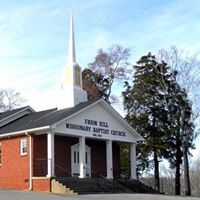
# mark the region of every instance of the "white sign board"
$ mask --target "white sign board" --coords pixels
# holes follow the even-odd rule
[[[116,117],[102,106],[103,105],[98,104],[94,104],[96,105],[89,107],[85,110],[79,113],[57,125],[56,129],[54,131],[58,133],[66,134],[67,135],[80,136],[84,136],[89,138],[108,139],[116,141],[129,142],[135,142],[136,138],[134,137],[134,133],[130,133]]]

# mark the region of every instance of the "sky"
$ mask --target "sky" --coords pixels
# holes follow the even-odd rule
[[[0,88],[11,88],[21,93],[21,96],[26,100],[25,104],[31,106],[36,110],[48,109],[57,106],[56,101],[56,95],[60,86],[63,70],[67,63],[68,47],[70,10],[73,10],[74,16],[76,48],[77,61],[82,68],[87,67],[88,63],[93,61],[99,48],[106,49],[115,44],[119,44],[124,47],[131,49],[131,54],[129,62],[133,64],[142,56],[150,51],[154,53],[163,48],[168,49],[172,44],[191,53],[200,51],[200,0],[133,0],[64,0],[0,0]]]

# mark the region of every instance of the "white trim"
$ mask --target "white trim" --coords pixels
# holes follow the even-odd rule
[[[106,109],[110,110],[111,115],[112,115],[117,119],[119,120],[122,125],[126,127],[126,129],[127,129],[132,133],[133,131],[135,135],[134,136],[138,137],[137,141],[144,141],[144,138],[138,133],[137,132],[131,125],[130,127],[130,124],[124,119],[123,118],[113,107],[108,104],[107,104],[104,100],[100,102]]]
[[[72,117],[77,115],[91,107],[96,104],[96,103],[101,101],[102,99],[99,100],[87,106],[82,109],[80,109],[80,110],[76,112],[61,120],[51,125],[53,127],[54,127],[63,122],[70,118],[72,118]],[[71,109],[73,108],[68,108]]]
[[[84,138],[83,136],[79,138],[79,153],[80,169],[80,174],[79,178],[85,178],[86,176],[86,170],[85,155],[85,136]]]
[[[91,104],[78,111],[63,119],[58,122],[57,122],[50,127],[54,127],[63,122],[64,122],[69,119],[77,115],[93,106],[99,103],[107,110],[108,110],[110,114],[118,120],[122,125],[123,126],[134,136],[136,137],[136,142],[139,141],[144,141],[144,138],[131,126],[126,121],[114,108],[106,103],[104,99],[100,99]]]
[[[42,127],[30,129],[19,131],[13,132],[2,134],[1,133],[0,138],[3,138],[13,136],[21,135],[25,134],[25,136],[28,132],[29,133],[37,131],[46,130],[50,129],[50,126],[45,126],[43,127]]]
[[[50,132],[48,133],[47,134],[47,155],[48,159],[47,164],[47,177],[54,177],[54,170],[55,172],[54,168],[55,170],[54,163],[54,133]]]
[[[30,177],[29,178],[29,190],[32,190],[32,138],[30,134],[29,136],[29,171],[30,169],[29,173]]]
[[[107,140],[106,143],[106,161],[107,177],[105,178],[109,179],[113,179],[113,153],[112,146],[112,142],[111,140]]]

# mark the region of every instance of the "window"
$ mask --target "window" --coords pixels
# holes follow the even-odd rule
[[[74,151],[74,163],[76,163],[76,151]]]
[[[26,155],[27,153],[27,139],[21,139],[20,142],[20,151],[21,155]]]
[[[81,71],[79,66],[76,66],[75,69],[75,85],[80,86],[81,86]]]
[[[0,166],[2,163],[2,146],[0,142]]]
[[[88,155],[86,151],[85,153],[85,161],[87,165],[88,163]]]

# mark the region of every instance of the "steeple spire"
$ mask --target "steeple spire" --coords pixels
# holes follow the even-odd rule
[[[87,93],[82,87],[82,72],[81,68],[76,61],[75,41],[74,33],[73,14],[71,11],[70,22],[69,42],[69,52],[67,65],[64,70],[63,77],[60,94],[58,100],[58,107],[61,108],[72,107],[82,102],[88,101],[87,97]]]
[[[75,64],[76,62],[76,57],[75,44],[74,29],[73,14],[72,10],[71,12],[70,21],[70,26],[69,41],[69,63],[71,64]]]

